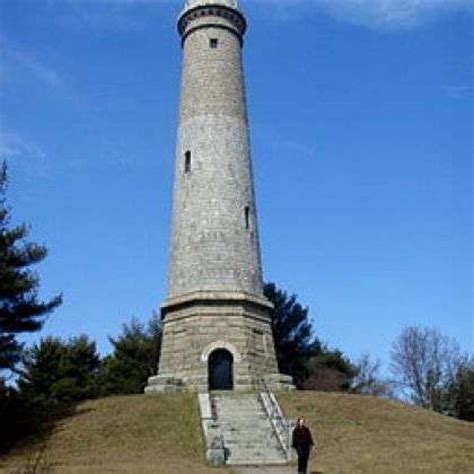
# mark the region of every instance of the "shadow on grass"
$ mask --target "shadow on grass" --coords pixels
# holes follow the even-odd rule
[[[38,459],[44,457],[45,447],[48,440],[57,424],[65,419],[80,416],[93,410],[91,409],[77,409],[80,402],[72,402],[59,404],[55,404],[41,400],[28,400],[16,399],[0,412],[0,461],[4,460],[12,451],[27,449],[32,451],[32,456]],[[18,472],[41,472],[28,470]]]
[[[48,474],[53,472],[53,463],[47,458],[46,451],[46,443],[42,443],[36,450],[30,451],[26,460],[19,465],[9,471],[12,474]]]

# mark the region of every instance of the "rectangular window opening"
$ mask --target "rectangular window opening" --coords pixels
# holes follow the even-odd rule
[[[184,170],[185,174],[189,173],[191,170],[191,153],[189,150],[185,152],[185,159]]]
[[[250,210],[249,206],[246,206],[245,209],[245,228],[248,229],[250,228]]]
[[[216,38],[211,38],[209,42],[211,48],[217,48],[218,44],[218,39]]]

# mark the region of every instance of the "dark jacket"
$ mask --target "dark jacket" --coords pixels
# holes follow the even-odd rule
[[[302,446],[306,447],[313,446],[314,444],[311,432],[308,427],[304,426],[296,426],[293,431],[292,440],[292,447],[295,448],[298,446]]]

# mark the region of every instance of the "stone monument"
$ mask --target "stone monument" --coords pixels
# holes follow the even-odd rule
[[[183,53],[181,95],[177,135],[172,228],[168,293],[161,310],[163,321],[163,339],[158,375],[149,379],[146,393],[180,390],[200,391],[217,390],[253,390],[264,381],[270,390],[293,388],[291,378],[278,373],[270,319],[271,303],[264,297],[256,209],[251,166],[247,113],[242,62],[243,37],[246,30],[246,21],[235,0],[188,0],[178,20]]]

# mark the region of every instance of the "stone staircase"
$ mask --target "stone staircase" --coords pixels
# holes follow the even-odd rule
[[[261,394],[257,393],[213,392],[208,397],[207,418],[208,416],[207,427],[203,416],[203,427],[208,441],[208,446],[213,443],[216,448],[216,435],[220,441],[223,451],[224,463],[232,465],[259,465],[286,464],[288,460],[284,444],[278,434],[266,408]],[[205,400],[205,396],[200,396],[200,401]],[[203,408],[201,402],[201,414],[203,415]]]

